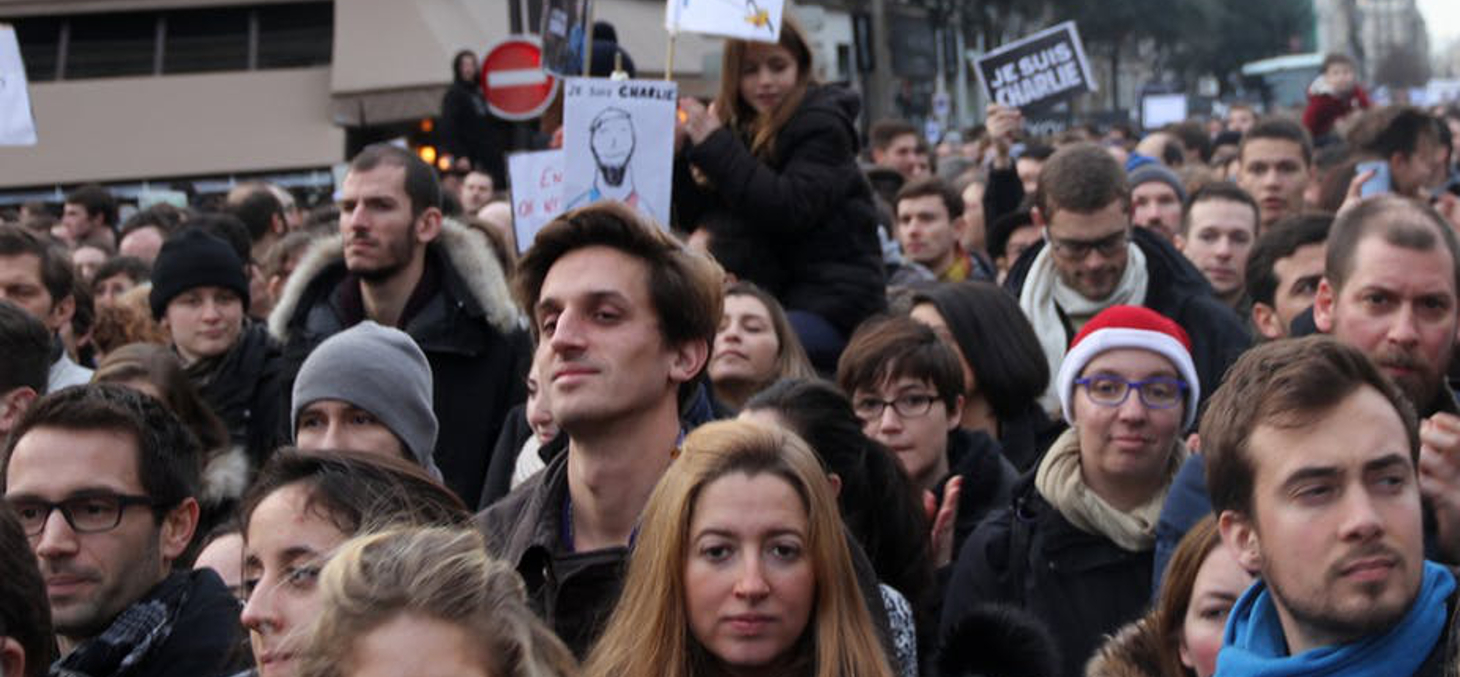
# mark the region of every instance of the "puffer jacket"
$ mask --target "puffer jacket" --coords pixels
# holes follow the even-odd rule
[[[824,318],[846,337],[862,320],[885,307],[884,276],[871,187],[858,166],[856,121],[860,103],[857,94],[836,86],[812,86],[800,106],[774,139],[774,160],[765,163],[751,153],[745,140],[729,127],[721,128],[698,144],[686,148],[675,161],[674,198],[678,225],[689,232],[703,225],[711,232],[711,250],[728,271],[770,290],[788,310],[804,310]],[[708,187],[697,182],[689,169],[692,164],[708,181]]]

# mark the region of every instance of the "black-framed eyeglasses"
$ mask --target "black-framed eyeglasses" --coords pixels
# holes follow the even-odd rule
[[[97,533],[109,531],[117,527],[126,509],[133,506],[145,506],[155,509],[159,504],[151,497],[132,495],[101,494],[89,496],[78,496],[54,503],[35,499],[9,499],[5,500],[15,512],[26,535],[32,537],[41,535],[53,511],[60,510],[71,529],[77,533]]]
[[[1127,244],[1129,240],[1129,233],[1127,228],[1118,232],[1096,240],[1075,240],[1047,237],[1050,246],[1053,252],[1062,258],[1073,261],[1081,261],[1088,257],[1091,251],[1099,252],[1103,257],[1111,257],[1119,253]]]
[[[885,400],[878,397],[868,396],[857,397],[853,403],[854,412],[857,417],[865,421],[873,421],[881,418],[886,408],[890,405],[900,418],[916,418],[926,415],[930,410],[932,405],[938,398],[934,395],[923,393],[907,393],[899,396],[892,400]]]
[[[1088,398],[1094,403],[1104,406],[1117,407],[1124,403],[1133,389],[1138,392],[1140,401],[1146,406],[1153,409],[1168,409],[1181,404],[1189,387],[1187,383],[1179,379],[1168,377],[1154,377],[1138,381],[1130,381],[1120,377],[1111,375],[1097,375],[1074,380],[1076,384],[1084,387]]]

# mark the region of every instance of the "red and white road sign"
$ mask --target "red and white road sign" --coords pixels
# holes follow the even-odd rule
[[[527,120],[539,116],[551,103],[558,83],[556,78],[542,70],[542,56],[540,44],[536,36],[526,35],[514,35],[506,38],[489,49],[482,62],[481,83],[489,109],[498,117],[514,121]]]

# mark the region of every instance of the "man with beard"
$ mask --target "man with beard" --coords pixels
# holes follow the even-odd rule
[[[507,411],[525,399],[524,381],[531,350],[501,268],[484,235],[442,216],[442,189],[432,169],[411,152],[385,144],[369,146],[353,160],[340,192],[340,238],[319,241],[303,256],[270,317],[270,329],[284,346],[286,393],[291,391],[294,378],[308,353],[326,338],[366,319],[407,332],[425,353],[433,376],[433,409],[440,426],[434,457],[446,483],[469,505],[477,504],[491,450]]]
[[[239,604],[213,570],[173,569],[191,541],[199,520],[200,449],[189,429],[158,400],[125,387],[106,384],[65,388],[38,401],[16,427],[0,455],[0,487],[38,561],[60,657],[49,673],[61,677],[204,677],[232,674],[238,669]]]
[[[604,199],[612,199],[623,203],[652,217],[653,211],[636,190],[630,165],[636,146],[636,137],[632,119],[627,112],[617,108],[606,108],[596,116],[590,125],[590,147],[595,159],[596,169],[592,188],[569,201],[566,207],[570,210]]]
[[[1192,354],[1201,383],[1218,384],[1228,365],[1251,343],[1240,317],[1215,297],[1202,274],[1164,238],[1131,224],[1131,195],[1123,168],[1103,147],[1088,142],[1063,147],[1041,167],[1032,219],[1044,232],[1044,240],[1031,246],[1009,272],[1004,285],[1018,297],[1021,308],[1034,326],[1051,373],[1057,373],[1071,340],[1088,320],[1112,305],[1137,305],[1151,309],[1179,323],[1192,339]],[[1047,411],[1059,411],[1057,387],[1052,383],[1040,400]]]
[[[1446,567],[1425,560],[1421,498],[1425,481],[1424,438],[1406,394],[1356,348],[1327,336],[1266,343],[1241,357],[1211,400],[1201,425],[1210,494],[1222,538],[1244,568],[1260,577],[1232,606],[1217,663],[1216,677],[1259,675],[1441,675],[1452,661],[1455,578]],[[1410,304],[1396,303],[1404,313]]]
[[[1415,200],[1388,195],[1368,199],[1336,219],[1327,241],[1325,271],[1314,300],[1314,322],[1319,330],[1363,351],[1405,394],[1421,418],[1421,488],[1436,516],[1435,544],[1448,561],[1460,561],[1460,472],[1460,406],[1444,380],[1455,348],[1460,311],[1456,293],[1460,285],[1460,246],[1453,231],[1431,207]]]

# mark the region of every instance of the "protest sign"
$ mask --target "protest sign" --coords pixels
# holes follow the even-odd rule
[[[987,99],[1006,106],[1035,109],[1097,89],[1074,22],[1065,22],[988,52],[974,61]]]
[[[677,85],[666,81],[571,78],[566,81],[564,113],[564,179],[563,188],[567,210],[605,199],[614,199],[634,207],[663,225],[669,223],[673,153],[673,134],[677,104]]]
[[[784,7],[784,0],[668,0],[666,11],[666,28],[672,33],[683,31],[708,34],[738,39],[773,43],[778,41]]]
[[[0,24],[0,146],[34,146],[37,142],[37,135],[28,92],[27,80],[14,28],[7,24]]]
[[[542,48],[542,69],[563,77],[582,75],[584,66],[584,41],[592,33],[586,25],[591,0],[547,0],[543,13],[541,34]]]
[[[1171,123],[1181,122],[1187,119],[1189,103],[1186,95],[1179,93],[1175,94],[1149,94],[1142,97],[1142,128],[1149,130],[1154,130]]]
[[[563,172],[564,154],[562,150],[516,153],[508,156],[508,170],[510,176],[514,234],[519,255],[525,253],[532,243],[538,231],[563,211]]]

